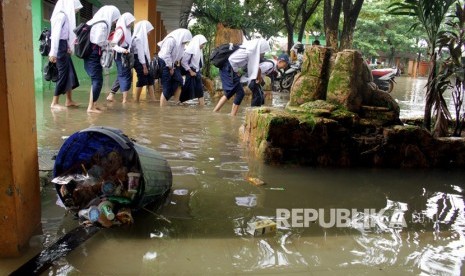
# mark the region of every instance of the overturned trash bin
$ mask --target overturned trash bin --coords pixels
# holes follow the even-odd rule
[[[53,173],[53,180],[59,197],[66,208],[79,215],[80,219],[92,223],[98,223],[102,226],[107,227],[120,224],[129,224],[133,222],[131,212],[162,199],[170,191],[172,184],[172,171],[165,158],[155,150],[139,145],[130,140],[121,130],[108,127],[91,127],[75,133],[65,140],[56,158]]]

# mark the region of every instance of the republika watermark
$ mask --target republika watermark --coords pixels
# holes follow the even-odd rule
[[[372,228],[376,227],[387,228],[399,228],[408,227],[404,216],[404,210],[400,209],[382,209],[378,211],[375,209],[364,209],[360,211],[356,209],[334,208],[326,209],[321,208],[317,209],[305,208],[289,209],[280,208],[276,210],[276,221],[278,228],[303,227],[309,227],[313,224],[317,224],[323,228],[331,228],[335,227],[342,228]]]

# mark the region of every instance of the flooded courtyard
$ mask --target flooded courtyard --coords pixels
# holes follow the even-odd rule
[[[459,275],[465,273],[465,206],[464,202],[465,172],[456,170],[438,170],[344,169],[265,165],[251,157],[240,142],[238,130],[244,120],[244,108],[250,104],[250,99],[245,99],[237,117],[229,116],[231,102],[218,113],[212,113],[216,101],[207,97],[206,106],[202,108],[195,105],[159,107],[159,103],[142,102],[138,104],[105,103],[106,94],[102,93],[99,102],[107,106],[105,113],[88,115],[85,110],[88,97],[87,85],[82,85],[74,94],[81,107],[51,113],[49,106],[53,92],[48,90],[38,93],[36,100],[38,143],[40,151],[58,151],[66,137],[89,126],[108,126],[118,128],[138,143],[157,150],[168,160],[173,172],[173,190],[159,211],[139,210],[133,226],[103,229],[64,258],[59,259],[44,275],[204,275],[233,274],[370,275]],[[78,221],[56,204],[57,196],[54,186],[46,185],[42,192],[42,231],[31,239],[29,251],[20,259],[0,259],[0,274],[8,274],[65,233],[78,225]],[[392,95],[401,106],[401,117],[419,117],[423,116],[424,86],[427,80],[400,77]],[[261,236],[253,236],[247,232],[247,223],[268,218],[276,220],[277,210],[298,211],[285,223],[279,223],[277,231]],[[350,223],[338,226],[331,224],[336,210],[350,210]],[[283,107],[289,99],[288,95],[276,93],[265,104],[269,106]],[[302,221],[303,209],[318,211],[318,217],[306,224]],[[246,177],[257,177],[267,184],[257,187],[247,181]]]

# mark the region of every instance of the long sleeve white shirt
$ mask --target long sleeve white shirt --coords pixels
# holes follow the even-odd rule
[[[90,42],[95,44],[101,47],[106,46],[108,43],[108,37],[109,33],[107,25],[105,22],[98,22],[92,26],[90,33]]]
[[[246,49],[240,48],[230,55],[228,59],[231,65],[234,72],[238,72],[239,68],[247,68],[248,59],[248,55]]]
[[[62,38],[64,40],[68,40],[69,36],[68,26],[69,24],[67,17],[64,13],[59,13],[56,17],[51,23],[51,48],[48,56],[52,56],[57,57],[57,54],[59,46],[59,42]],[[68,44],[68,48],[72,47]]]
[[[141,64],[146,64],[145,56],[145,52],[141,42],[137,37],[133,39],[132,43],[133,53],[138,55],[138,59]]]
[[[123,38],[124,32],[121,28],[117,28],[114,33],[112,41],[110,42],[112,45],[113,46],[112,49],[119,53],[122,53],[128,50],[130,49],[128,49],[124,48],[130,46],[124,41],[120,44],[122,45],[118,45],[122,38]]]
[[[188,71],[194,66],[191,66],[191,62],[192,56],[194,54],[191,54],[184,52],[181,61],[181,66],[187,71]]]
[[[173,52],[175,47],[176,47],[176,42],[174,38],[169,37],[162,45],[158,56],[165,61],[166,66],[170,67],[168,68],[173,68],[175,60],[173,59],[175,59],[172,55]]]

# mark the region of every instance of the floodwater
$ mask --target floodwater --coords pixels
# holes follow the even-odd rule
[[[237,274],[368,275],[459,275],[464,273],[465,245],[465,206],[464,202],[465,172],[453,170],[346,169],[264,165],[248,155],[238,136],[238,130],[244,119],[244,108],[251,100],[246,98],[237,117],[229,117],[230,105],[224,106],[220,113],[212,113],[215,102],[207,97],[207,106],[200,108],[194,105],[159,108],[158,103],[122,104],[118,102],[109,105],[103,114],[88,115],[85,110],[88,94],[84,89],[78,89],[75,97],[84,107],[51,113],[49,107],[52,91],[44,91],[44,96],[37,99],[38,144],[41,149],[58,150],[63,142],[62,138],[91,125],[104,125],[118,128],[141,144],[155,149],[167,158],[173,172],[173,190],[161,210],[154,212],[143,210],[135,217],[135,224],[130,227],[103,229],[59,261],[42,275],[170,275],[177,274],[200,275]],[[31,250],[20,259],[0,259],[0,274],[9,273],[42,249],[42,243],[46,246],[77,225],[76,221],[56,204],[56,194],[53,186],[45,186],[42,196],[42,232],[31,239]],[[399,78],[393,94],[401,106],[403,116],[422,115],[422,106],[424,79]],[[275,219],[280,217],[277,231],[260,236],[253,236],[247,232],[247,223],[268,218]],[[289,96],[276,93],[267,105],[284,106]],[[249,176],[258,177],[267,183],[263,186],[255,186],[244,179]],[[106,94],[102,94],[99,102],[105,103]]]

